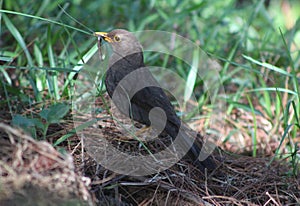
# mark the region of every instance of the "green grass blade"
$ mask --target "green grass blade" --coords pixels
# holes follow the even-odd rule
[[[263,63],[256,60],[248,56],[244,55],[242,55],[243,57],[249,61],[258,65],[274,71],[281,74],[288,76],[292,77],[290,76],[293,76],[286,71],[282,69],[272,65],[268,63]]]
[[[253,119],[253,123],[254,131],[251,132],[252,142],[253,147],[252,156],[255,157],[256,157],[257,151],[257,123],[254,107],[250,98],[248,94],[247,97],[247,98],[249,105],[250,106]]]
[[[193,93],[193,90],[195,86],[197,75],[199,61],[199,57],[200,53],[199,54],[199,49],[195,49],[193,53],[193,58],[191,67],[189,72],[188,75],[185,87],[184,94],[184,102],[187,102],[190,98]]]
[[[294,95],[296,97],[298,97],[298,94],[295,92],[291,90],[283,88],[269,87],[265,88],[261,88],[251,89],[246,92],[250,92],[265,91],[272,91],[276,92],[277,91],[285,93],[288,93]]]
[[[70,26],[60,22],[49,19],[43,18],[41,17],[28,14],[26,14],[18,12],[6,10],[0,9],[0,13],[6,13],[11,14],[18,15],[31,18],[37,19],[43,21],[45,21],[49,23],[54,24],[65,27],[69,28],[73,30],[75,30],[79,32],[93,36],[93,33],[88,32],[84,30],[79,29],[75,27]]]
[[[49,87],[49,90],[52,91],[53,94],[55,99],[57,100],[60,99],[58,84],[57,72],[55,71],[54,71],[50,73],[52,74],[48,74],[47,77],[48,77],[47,79]],[[50,67],[56,67],[55,58],[54,60],[54,55],[52,47],[52,41],[51,36],[52,38],[51,30],[51,26],[48,26],[47,37],[47,50]]]
[[[23,50],[26,56],[29,66],[33,66],[33,61],[29,51],[22,36],[18,30],[13,24],[7,16],[3,14],[3,19],[8,29],[14,37],[19,44],[20,46]]]

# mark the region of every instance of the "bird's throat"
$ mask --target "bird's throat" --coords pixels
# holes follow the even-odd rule
[[[110,58],[109,61],[109,69],[117,66],[121,69],[128,71],[132,71],[139,68],[144,66],[143,53],[141,52],[124,55],[120,55],[119,53],[115,52],[114,52]]]

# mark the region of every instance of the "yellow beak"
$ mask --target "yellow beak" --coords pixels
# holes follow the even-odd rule
[[[105,41],[109,42],[113,42],[113,41],[108,35],[108,33],[104,32],[94,32],[94,36],[96,37],[100,37],[104,39]]]

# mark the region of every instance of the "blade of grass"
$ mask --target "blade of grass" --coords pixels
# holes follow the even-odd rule
[[[59,100],[60,98],[58,84],[57,72],[55,71],[54,71],[49,74],[47,74],[47,81],[49,86],[49,90],[53,95],[55,99],[55,100]],[[51,29],[51,25],[48,26],[47,35],[47,51],[50,67],[56,67],[55,59],[54,58],[54,54],[52,48],[52,41],[51,36],[52,38]]]
[[[240,42],[236,42],[236,43],[232,49],[231,50],[228,57],[227,56],[226,61],[220,75],[221,75],[222,79],[223,83],[224,82],[223,77],[228,71],[228,69],[230,65],[230,63],[233,59],[237,51],[238,47],[240,44]]]
[[[43,55],[41,51],[35,42],[33,46],[34,48],[34,56],[37,63],[39,67],[42,67],[43,65]],[[45,71],[40,71],[38,72],[43,74],[39,75],[35,75],[37,76],[36,80],[36,84],[39,91],[43,91],[45,87],[45,81],[46,83],[44,76],[45,78]],[[39,76],[40,78],[37,77]]]
[[[251,132],[252,141],[253,147],[252,156],[255,157],[256,157],[257,151],[257,122],[254,108],[251,100],[249,95],[246,95],[248,102],[250,106],[253,119],[253,123],[254,131]]]
[[[250,92],[265,91],[274,91],[277,92],[275,91],[284,92],[294,95],[296,97],[298,97],[298,94],[295,92],[291,90],[283,88],[269,87],[265,88],[261,88],[251,89],[245,92]]]
[[[44,18],[37,16],[26,14],[18,12],[6,10],[0,9],[0,13],[6,13],[16,15],[18,15],[31,18],[38,19],[38,20],[45,21],[49,23],[54,24],[65,27],[69,28],[73,30],[75,30],[79,32],[93,36],[93,33],[90,33],[84,30],[79,29],[75,27],[70,26],[60,22],[49,19]]]
[[[235,93],[233,97],[231,97],[231,99],[226,98],[226,101],[231,104],[229,104],[226,112],[227,115],[230,115],[234,107],[238,106],[238,108],[241,106],[243,106],[243,104],[237,102],[241,97],[241,96],[243,93],[246,86],[247,85],[241,85]]]
[[[6,80],[9,85],[12,85],[12,81],[9,75],[3,67],[0,67],[0,70],[3,75],[5,80]]]
[[[42,70],[49,71],[66,72],[72,72],[77,73],[78,71],[72,69],[72,67],[68,68],[60,67],[32,67],[16,66],[4,66],[0,65],[0,68],[3,69],[13,69],[30,70]]]
[[[271,164],[275,159],[275,158],[279,156],[279,152],[282,145],[285,139],[288,134],[290,129],[293,125],[294,124],[291,124],[287,125],[287,126],[284,131],[284,133],[281,138],[279,145],[276,150],[275,153],[275,154],[271,160],[270,161],[268,165],[272,165]]]
[[[292,77],[293,76],[286,71],[282,69],[272,65],[268,63],[263,63],[256,60],[248,56],[244,55],[242,55],[245,59],[260,66],[261,66],[274,71],[281,74]]]
[[[291,69],[293,85],[295,91],[296,91],[298,99],[298,101],[299,105],[298,103],[297,113],[300,113],[300,89],[298,81],[297,74],[295,70],[294,63],[290,53],[290,48],[287,44],[285,40],[284,36],[281,30],[282,29],[278,29],[280,30],[281,37],[285,47],[286,52],[288,56],[289,61]]]
[[[199,57],[200,53],[199,54],[199,49],[195,49],[193,52],[193,58],[191,67],[189,72],[188,75],[186,82],[184,93],[184,102],[187,102],[190,98],[193,93],[194,88],[195,86],[197,75],[199,61]]]
[[[250,106],[249,108],[249,105],[241,103],[236,101],[232,101],[231,99],[226,99],[226,102],[230,103],[231,106],[232,104],[232,106],[243,110],[248,111],[254,112],[255,115],[258,115],[263,116],[263,115],[260,111],[255,109],[256,108],[252,109]]]
[[[3,14],[3,17],[5,24],[10,32],[14,37],[24,52],[27,60],[28,65],[31,67],[33,67],[33,61],[29,51],[21,34],[18,30],[13,24],[7,16]],[[28,78],[34,91],[35,97],[37,101],[41,101],[41,96],[39,93],[35,80],[36,75],[35,75],[31,69],[30,69]]]
[[[59,4],[58,6],[65,15],[70,18],[70,19],[78,24],[88,30],[92,33],[94,33],[94,31],[90,28],[80,22],[72,16],[65,10],[66,8],[67,7],[68,7],[70,3],[66,3],[64,7],[63,7]]]
[[[262,103],[267,114],[270,118],[272,118],[272,114],[271,107],[272,109],[271,105],[272,105],[271,101],[270,92],[267,91],[269,90],[262,90],[263,96],[263,100],[264,102]],[[259,76],[259,81],[262,86],[263,87],[267,88],[266,82],[265,81],[263,77],[261,76]],[[276,91],[278,91],[277,89]]]
[[[62,91],[65,91],[66,87],[69,85],[70,81],[72,81],[74,77],[83,67],[85,62],[86,62],[93,57],[94,54],[98,51],[98,47],[96,43],[82,58],[73,69],[74,72],[71,72],[68,76],[64,84]]]
[[[22,36],[18,30],[13,24],[7,16],[3,14],[3,19],[8,29],[14,37],[20,46],[23,50],[26,56],[29,66],[33,66],[33,61],[29,51]]]

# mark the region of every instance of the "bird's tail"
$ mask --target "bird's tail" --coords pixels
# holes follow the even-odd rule
[[[193,163],[197,168],[203,172],[205,171],[205,167],[208,171],[210,171],[214,170],[217,166],[212,154],[211,154],[213,150],[211,151],[204,146],[203,141],[204,143],[203,137],[202,137],[196,132],[191,129],[187,126],[182,124],[181,128],[178,133],[177,132],[176,138],[182,150],[187,151],[186,155],[183,157],[189,159],[193,161]]]

